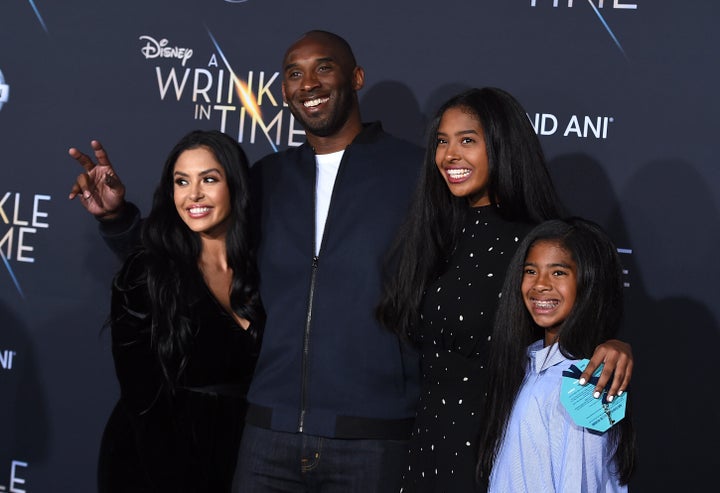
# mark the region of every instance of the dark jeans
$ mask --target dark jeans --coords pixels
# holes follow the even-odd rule
[[[407,458],[407,440],[378,440],[326,438],[304,434],[273,431],[246,424],[241,443],[233,489],[235,493],[279,492],[364,493],[387,492],[398,493],[403,469]]]

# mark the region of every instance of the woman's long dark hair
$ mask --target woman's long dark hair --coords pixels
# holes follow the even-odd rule
[[[151,339],[170,387],[173,388],[187,363],[187,356],[192,334],[187,285],[197,282],[197,264],[201,251],[201,241],[199,235],[188,228],[177,212],[174,201],[174,169],[177,159],[186,150],[204,148],[211,152],[224,170],[229,191],[231,208],[226,236],[226,251],[228,265],[232,270],[230,297],[231,308],[237,315],[254,323],[262,323],[263,312],[258,293],[258,276],[253,242],[250,235],[248,160],[240,145],[223,132],[195,130],[184,136],[171,151],[163,168],[160,182],[154,193],[152,209],[143,225],[142,246],[148,260],[147,283],[149,292],[152,322]]]
[[[531,247],[541,241],[556,242],[570,253],[577,267],[576,277],[577,281],[576,298],[573,308],[562,326],[557,339],[561,353],[572,359],[590,358],[598,345],[616,336],[620,326],[623,310],[622,269],[617,250],[602,228],[593,222],[577,218],[546,221],[535,227],[522,241],[509,265],[496,315],[492,339],[492,349],[488,368],[489,376],[488,396],[485,401],[484,418],[479,443],[478,479],[483,482],[488,480],[496,456],[503,438],[512,408],[524,378],[527,362],[527,347],[535,341],[544,337],[544,330],[535,324],[525,305],[521,291],[525,259]],[[628,405],[626,418],[608,431],[617,448],[614,457],[620,482],[626,485],[634,467],[635,438]]]
[[[546,165],[541,145],[525,111],[516,99],[505,91],[496,88],[470,89],[452,98],[442,105],[436,114],[429,129],[423,171],[413,200],[408,218],[402,228],[389,255],[383,297],[376,311],[379,321],[386,327],[405,337],[411,332],[418,321],[421,301],[427,284],[440,274],[444,264],[456,243],[457,236],[470,209],[467,198],[453,197],[435,162],[438,129],[442,116],[448,109],[459,108],[476,118],[483,129],[489,166],[488,189],[490,200],[502,217],[510,221],[536,223],[546,219],[561,217],[562,209]]]

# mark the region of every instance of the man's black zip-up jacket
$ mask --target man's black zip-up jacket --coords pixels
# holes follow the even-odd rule
[[[382,261],[404,218],[419,177],[423,156],[421,148],[386,134],[379,123],[368,124],[346,149],[337,174],[319,255],[315,255],[315,212],[316,156],[309,144],[267,156],[251,167],[255,205],[259,211],[259,243],[258,258],[261,281],[261,294],[267,317],[261,352],[248,396],[250,405],[247,421],[273,430],[341,438],[409,439],[419,391],[419,356],[374,319],[374,309],[380,299]]]

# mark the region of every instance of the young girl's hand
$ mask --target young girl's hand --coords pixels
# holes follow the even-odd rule
[[[592,357],[580,378],[581,385],[585,385],[600,364],[605,363],[594,390],[594,397],[599,398],[603,390],[612,377],[612,382],[608,394],[608,400],[611,401],[614,396],[621,395],[628,387],[631,379],[633,367],[633,359],[631,347],[628,343],[615,339],[611,339],[596,348]]]

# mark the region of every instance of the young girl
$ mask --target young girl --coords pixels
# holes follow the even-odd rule
[[[478,475],[481,481],[489,481],[489,492],[624,492],[633,469],[634,436],[629,415],[602,434],[576,425],[560,401],[562,372],[581,359],[590,357],[598,344],[615,336],[621,319],[623,302],[621,267],[615,247],[599,226],[586,220],[573,219],[542,222],[526,236],[510,263],[497,313],[490,366],[490,389],[485,409],[485,424],[480,440]]]

